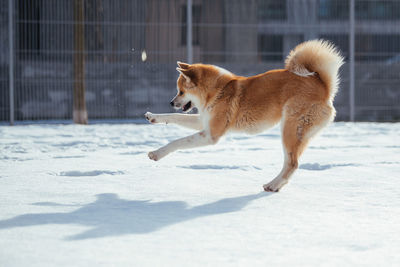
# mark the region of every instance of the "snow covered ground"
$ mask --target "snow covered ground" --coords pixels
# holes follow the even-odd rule
[[[289,184],[278,193],[264,193],[261,187],[280,171],[282,160],[279,127],[256,136],[229,135],[212,147],[176,152],[157,162],[150,161],[146,154],[171,140],[189,134],[190,130],[168,125],[100,124],[86,126],[72,125],[31,125],[8,127],[0,126],[0,266],[335,266],[400,266],[400,124],[350,123],[334,123],[312,142],[300,162],[300,167]]]

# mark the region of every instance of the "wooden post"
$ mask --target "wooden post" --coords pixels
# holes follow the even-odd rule
[[[84,26],[84,0],[74,0],[74,62],[73,60],[74,68],[74,80],[73,103],[73,119],[74,123],[81,124],[88,124],[88,119],[85,101],[85,49]]]

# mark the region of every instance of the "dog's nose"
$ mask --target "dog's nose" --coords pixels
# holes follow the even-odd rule
[[[172,100],[170,103],[171,106],[174,106],[174,104]]]

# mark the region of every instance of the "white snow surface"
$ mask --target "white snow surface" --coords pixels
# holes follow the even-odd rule
[[[170,125],[102,124],[85,126],[75,125],[46,125],[0,126],[0,266],[263,266],[400,266],[400,144],[399,140],[400,124],[354,123],[334,123],[326,128],[321,135],[314,139],[301,159],[299,168],[289,183],[278,193],[264,193],[261,186],[279,174],[283,157],[278,127],[256,136],[229,134],[214,146],[176,152],[157,162],[147,159],[147,153],[172,140],[192,133],[192,131]]]

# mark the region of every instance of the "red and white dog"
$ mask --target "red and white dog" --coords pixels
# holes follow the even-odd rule
[[[217,143],[220,137],[230,131],[238,131],[255,134],[267,129],[281,121],[282,141],[284,152],[284,163],[281,171],[276,178],[264,186],[265,191],[277,192],[286,184],[293,173],[298,167],[298,160],[312,137],[334,119],[335,113],[333,102],[339,83],[338,71],[343,62],[343,58],[334,46],[330,42],[319,40],[313,40],[298,45],[295,49],[291,51],[285,62],[285,69],[273,70],[251,77],[241,77],[217,66],[201,64],[189,64],[178,62],[177,72],[181,73],[177,81],[178,94],[171,100],[171,105],[188,113],[195,106],[200,114],[154,114],[147,112],[144,116],[152,123],[173,123],[199,131],[190,136],[176,140],[155,151],[148,153],[149,158],[156,161],[179,149],[193,148]]]

